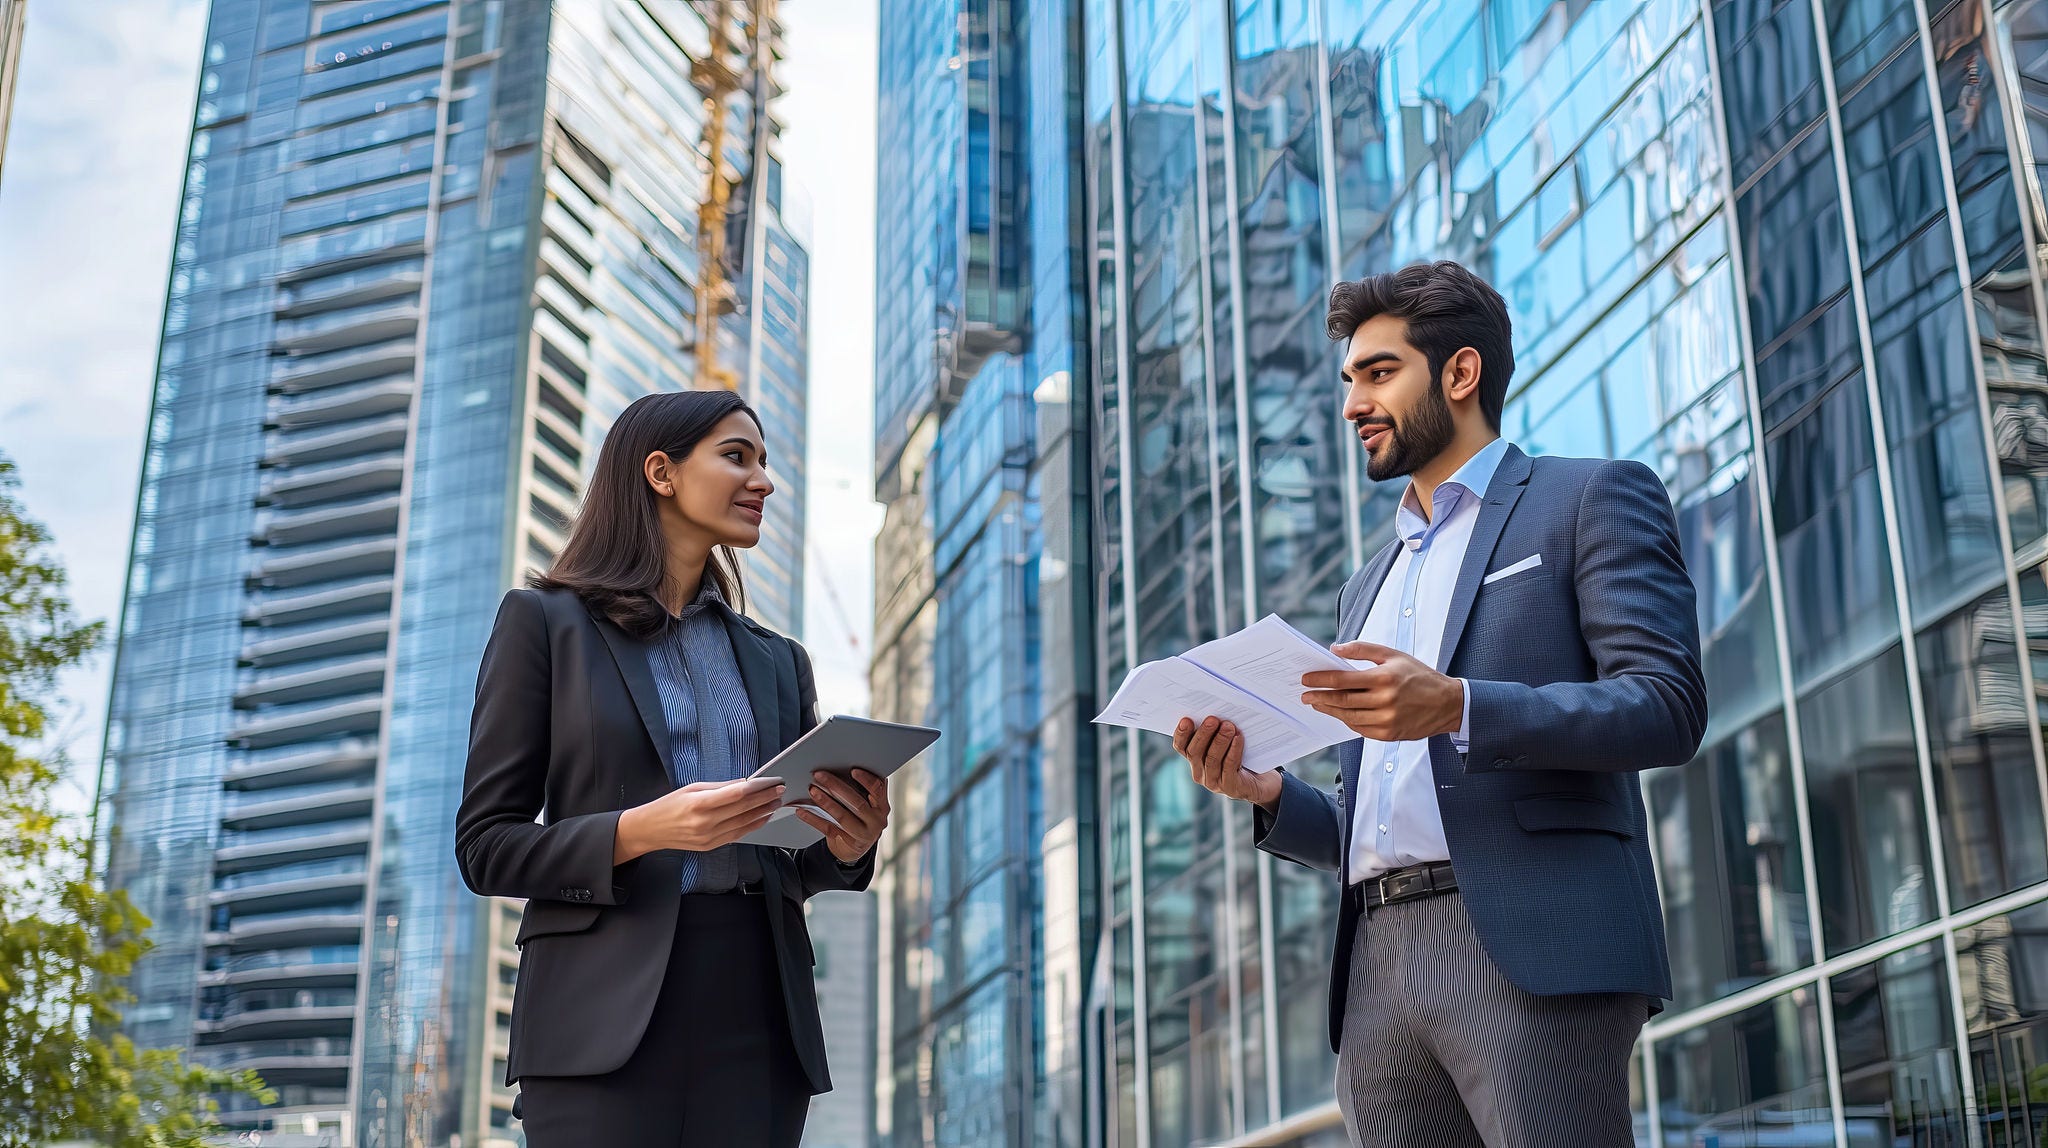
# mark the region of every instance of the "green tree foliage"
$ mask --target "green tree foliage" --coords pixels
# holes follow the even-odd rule
[[[140,1050],[115,1030],[129,995],[123,981],[150,944],[145,935],[149,923],[124,892],[98,889],[91,878],[91,835],[79,818],[65,816],[54,801],[63,762],[36,755],[58,672],[86,658],[103,637],[103,623],[79,624],[73,617],[63,569],[48,552],[45,528],[26,517],[14,493],[19,484],[12,462],[0,455],[0,1148],[29,1148],[64,1139],[83,1139],[114,1148],[198,1147],[219,1127],[213,1094],[236,1093],[275,1099],[251,1072],[231,1074],[186,1064],[177,1050]]]

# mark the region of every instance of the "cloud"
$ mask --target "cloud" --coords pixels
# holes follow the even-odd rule
[[[31,3],[0,190],[0,379],[0,447],[20,465],[26,508],[53,530],[56,552],[70,570],[74,601],[83,617],[118,619],[161,314],[204,29],[205,0],[96,0],[92,3]],[[92,665],[65,675],[58,685],[65,700],[49,742],[74,762],[73,798],[89,794],[97,764],[112,644]]]

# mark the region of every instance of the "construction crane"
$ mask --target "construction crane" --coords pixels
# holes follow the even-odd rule
[[[768,67],[769,57],[764,44],[774,16],[775,0],[697,0],[696,7],[704,15],[710,35],[710,51],[704,58],[691,61],[691,80],[704,96],[705,118],[701,142],[707,168],[706,190],[698,210],[695,350],[698,385],[737,389],[737,374],[718,361],[717,338],[720,320],[735,310],[738,299],[727,269],[726,250],[728,205],[737,182],[725,157],[730,98],[752,79],[757,106],[752,109],[756,134],[769,130],[763,100],[769,88],[757,70]],[[735,8],[745,10],[746,18],[736,37],[733,20]]]

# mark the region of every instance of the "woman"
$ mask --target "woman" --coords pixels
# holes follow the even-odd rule
[[[819,890],[866,888],[889,807],[885,782],[859,770],[852,782],[822,773],[808,797],[830,820],[805,807],[795,813],[826,836],[803,851],[737,844],[783,801],[782,785],[745,779],[817,722],[812,670],[803,647],[745,618],[735,549],[756,546],[771,485],[758,418],[734,393],[710,391],[654,394],[630,404],[609,431],[568,543],[548,573],[505,595],[481,666],[457,837],[458,866],[476,894],[526,898],[506,1082],[521,1084],[520,1109],[529,1146],[796,1146],[811,1095],[829,1088],[802,901]]]

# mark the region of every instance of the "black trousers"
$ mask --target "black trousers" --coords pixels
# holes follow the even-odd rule
[[[644,1036],[629,1060],[616,1071],[596,1077],[522,1077],[520,1105],[527,1148],[798,1148],[809,1105],[811,1090],[791,1043],[763,894],[684,895],[665,977]]]

